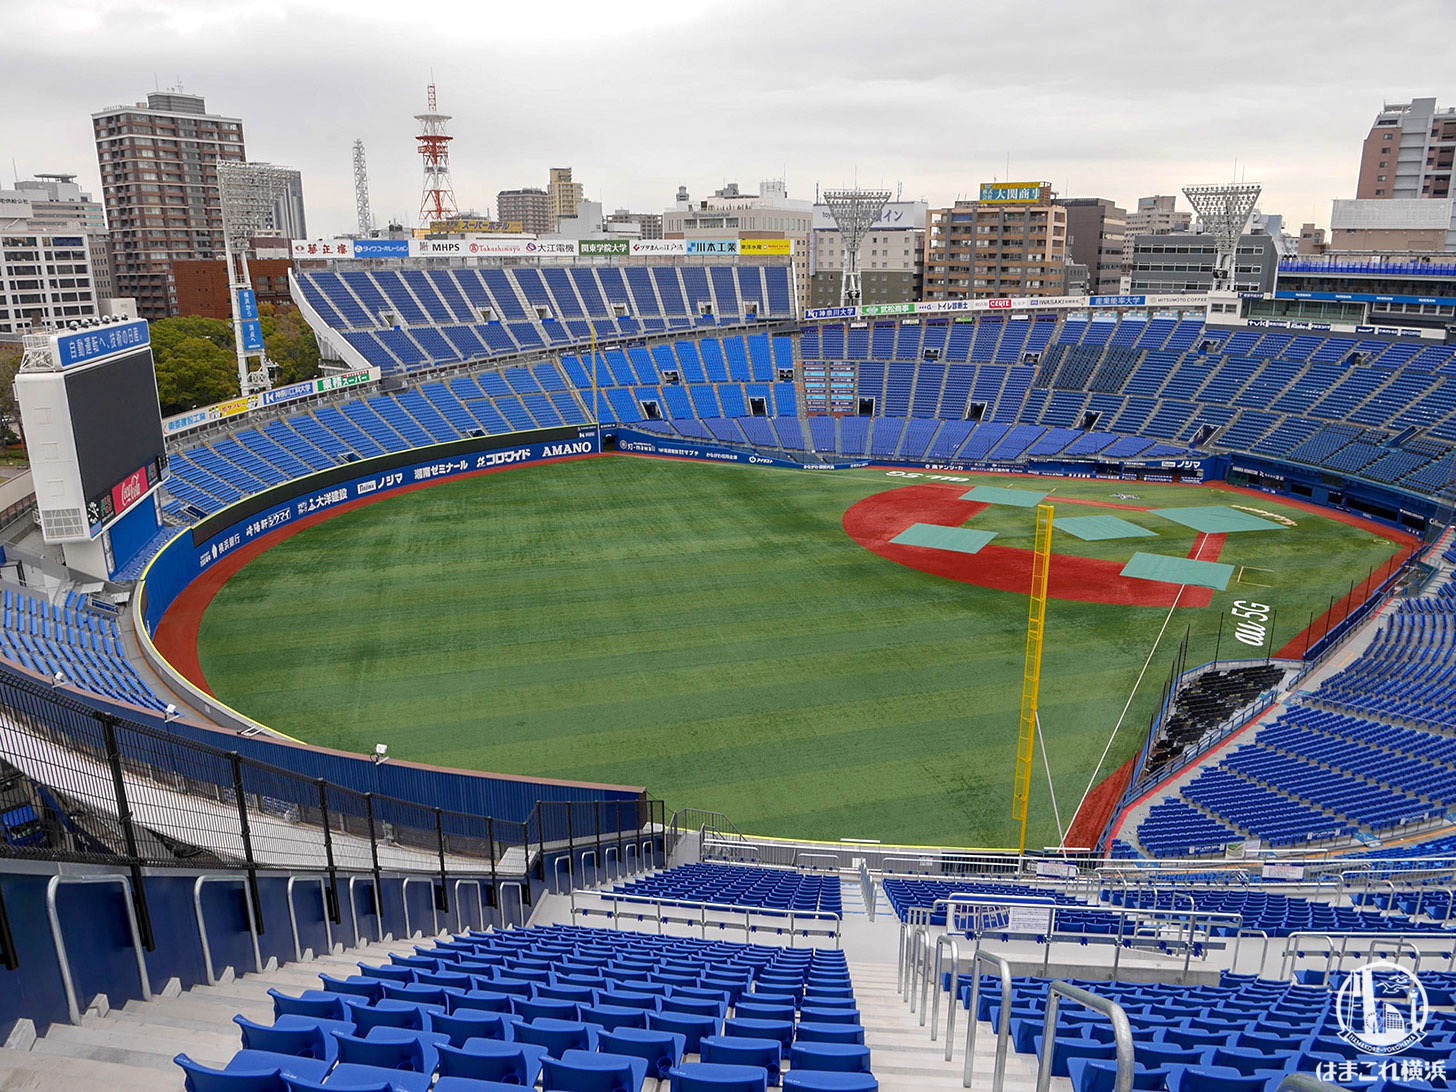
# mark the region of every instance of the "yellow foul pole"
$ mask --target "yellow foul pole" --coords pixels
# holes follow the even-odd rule
[[[1024,853],[1025,848],[1035,741],[1053,523],[1053,505],[1043,504],[1037,506],[1037,514],[1028,624],[1014,787],[1013,819],[1020,824],[1019,852]]]

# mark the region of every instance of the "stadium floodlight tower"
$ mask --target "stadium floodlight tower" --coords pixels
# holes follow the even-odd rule
[[[822,197],[839,232],[844,246],[842,287],[840,301],[842,306],[858,306],[862,297],[859,264],[859,249],[867,231],[879,219],[891,197],[890,190],[855,189],[824,191]]]
[[[353,168],[356,203],[357,233],[361,239],[370,238],[373,221],[370,204],[365,147],[362,139],[356,139],[353,144]]]
[[[275,203],[286,193],[291,181],[298,176],[295,170],[266,163],[219,162],[218,173],[235,347],[241,393],[245,396],[268,389],[271,385],[270,363],[265,354],[255,295],[252,288],[247,259],[249,240],[261,231],[273,226]]]
[[[1215,247],[1212,291],[1217,292],[1235,292],[1236,274],[1236,254],[1239,241],[1246,229],[1261,191],[1260,184],[1228,183],[1224,184],[1185,187],[1182,191],[1201,221],[1205,231],[1213,234]]]

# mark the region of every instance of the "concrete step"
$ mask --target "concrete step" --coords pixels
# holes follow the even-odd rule
[[[32,1051],[66,1057],[87,1057],[102,1060],[171,1067],[173,1057],[181,1051],[206,1065],[221,1066],[241,1047],[236,1027],[227,1022],[214,1026],[210,1031],[191,1031],[150,1025],[144,1033],[134,1026],[116,1024],[107,1016],[88,1026],[56,1025],[35,1044]],[[112,1052],[122,1051],[124,1056]]]
[[[180,1087],[181,1079],[159,1082],[156,1070],[148,1066],[142,1067],[87,1058],[72,1058],[28,1051],[0,1049],[0,1092],[62,1092],[82,1089],[103,1090],[107,1092],[154,1092],[158,1090]],[[174,1065],[173,1069],[180,1079],[180,1072]]]

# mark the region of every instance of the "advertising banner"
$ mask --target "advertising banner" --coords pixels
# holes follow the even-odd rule
[[[294,259],[335,258],[354,258],[354,240],[334,239],[332,240],[290,240],[291,255]]]
[[[147,467],[143,467],[126,477],[111,490],[112,509],[114,514],[119,515],[125,512],[145,495],[149,488]]]
[[[352,242],[352,250],[349,256],[359,259],[406,258],[411,255],[411,244],[414,240],[394,239],[378,239],[376,240],[356,240]]]
[[[740,239],[738,254],[743,255],[766,256],[790,256],[793,252],[793,239]]]
[[[979,203],[992,205],[1037,204],[1041,201],[1044,186],[1042,182],[994,182],[980,184]]]
[[[315,395],[362,385],[378,379],[378,369],[362,369],[323,377],[189,411],[163,420],[164,435],[170,436],[264,407],[294,401]]]
[[[132,322],[91,328],[84,332],[57,335],[55,341],[56,361],[63,369],[91,362],[118,351],[149,345],[149,326],[145,321],[137,320]]]
[[[734,255],[739,253],[739,239],[726,239],[722,240],[686,240],[686,254],[690,256],[717,255]]]
[[[630,244],[630,254],[638,256],[681,256],[687,254],[687,245],[685,240],[679,239],[659,239],[655,240],[633,240]]]
[[[626,256],[630,254],[630,239],[605,239],[603,240],[581,240],[579,244],[579,255],[583,257],[592,256]]]

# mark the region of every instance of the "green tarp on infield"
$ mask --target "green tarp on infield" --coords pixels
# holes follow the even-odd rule
[[[1209,588],[1220,591],[1225,590],[1234,570],[1233,565],[1138,552],[1133,557],[1121,571],[1122,576],[1139,579]]]
[[[1025,490],[982,485],[974,487],[960,499],[989,504],[1028,508],[1034,507],[1043,501],[1049,493],[1045,491]]]
[[[1285,530],[1282,525],[1224,506],[1196,506],[1192,507],[1153,509],[1154,514],[1199,532],[1210,534],[1257,531]]]
[[[1054,529],[1066,532],[1083,541],[1098,541],[1145,537],[1158,537],[1155,532],[1114,516],[1099,515],[1087,517],[1074,517],[1054,521]]]
[[[917,523],[894,538],[891,543],[971,554],[975,554],[996,537],[996,533],[980,530],[931,524]]]

